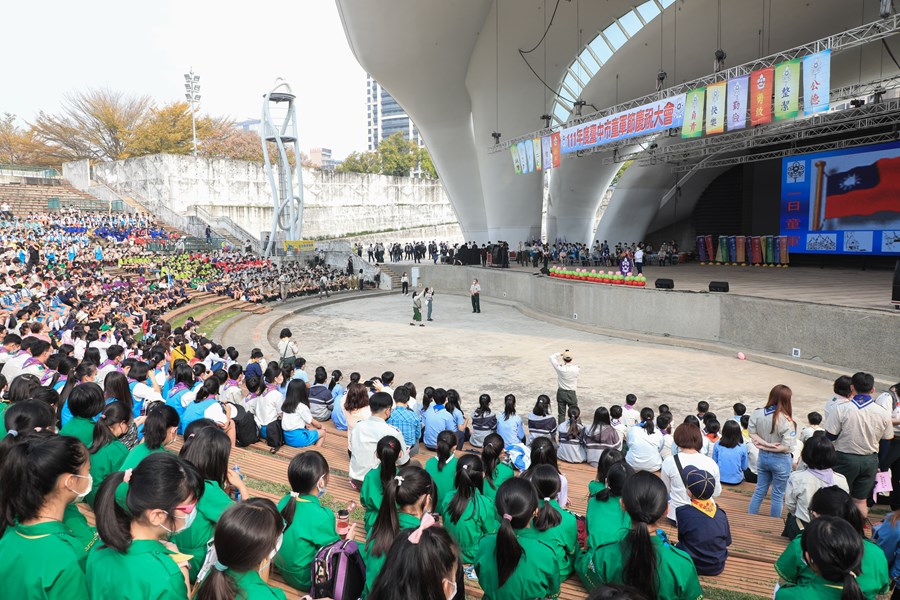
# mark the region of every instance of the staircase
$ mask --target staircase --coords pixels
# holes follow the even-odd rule
[[[391,280],[391,287],[392,291],[401,289],[401,275],[396,272],[390,267],[384,263],[379,265],[383,275],[389,276]]]

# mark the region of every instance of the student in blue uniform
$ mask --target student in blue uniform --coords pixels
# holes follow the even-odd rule
[[[710,473],[688,464],[682,472],[691,503],[677,508],[678,542],[675,546],[690,555],[699,575],[714,576],[723,572],[728,554],[727,548],[731,543],[730,527],[725,511],[719,507],[712,498],[716,485],[715,477]],[[726,423],[734,424],[734,420]]]

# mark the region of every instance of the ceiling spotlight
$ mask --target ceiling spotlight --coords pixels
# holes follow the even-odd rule
[[[858,108],[866,104],[865,100],[861,99],[853,99],[850,101],[850,105],[855,108]]]
[[[501,134],[502,133],[494,131],[491,135],[494,140],[495,145],[500,145]]]
[[[551,118],[552,117],[548,114],[544,114],[540,117],[544,122],[544,128],[546,129],[550,128]]]
[[[660,92],[663,88],[663,84],[667,77],[667,73],[664,70],[660,69],[657,74],[656,79],[656,90]]]
[[[576,116],[581,117],[582,115],[582,111],[583,107],[587,104],[583,99],[578,99],[573,105]]]
[[[874,89],[873,94],[873,103],[881,103],[884,95],[886,91],[883,87],[879,85]]]
[[[724,68],[724,62],[728,55],[720,48],[715,51],[714,56],[715,61],[714,64],[714,71],[717,72]]]

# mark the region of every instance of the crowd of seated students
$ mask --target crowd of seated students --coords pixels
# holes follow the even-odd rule
[[[69,238],[83,238],[88,236],[116,243],[128,242],[141,244],[149,240],[161,240],[170,239],[170,234],[163,228],[148,213],[95,212],[64,209],[57,213],[33,213],[0,221],[0,225],[5,229],[26,229],[34,233],[55,238],[62,236]]]

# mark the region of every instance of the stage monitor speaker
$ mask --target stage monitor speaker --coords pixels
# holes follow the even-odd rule
[[[655,287],[658,289],[674,289],[674,282],[672,279],[660,278],[655,281]]]
[[[894,304],[897,309],[900,309],[900,259],[896,263],[893,281],[892,298],[892,304]]]
[[[729,283],[724,281],[711,281],[709,284],[709,292],[729,292]]]

